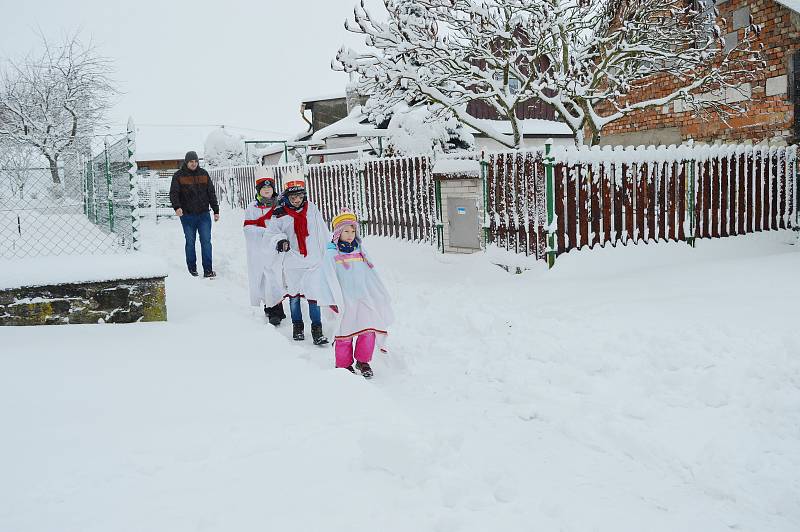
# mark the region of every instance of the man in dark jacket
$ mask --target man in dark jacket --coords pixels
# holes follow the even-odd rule
[[[214,187],[209,175],[206,170],[200,168],[197,154],[193,151],[188,151],[182,166],[173,176],[170,189],[170,198],[172,206],[181,222],[185,237],[185,251],[187,267],[192,276],[198,276],[195,246],[197,236],[199,232],[204,277],[215,277],[216,275],[212,268],[211,219],[209,209],[213,210],[215,222],[219,220],[219,207]]]

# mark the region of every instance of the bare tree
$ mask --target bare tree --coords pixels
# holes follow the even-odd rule
[[[398,101],[424,99],[507,147],[521,147],[524,128],[515,110],[535,99],[552,105],[575,134],[576,143],[583,143],[585,130],[590,131],[592,143],[597,143],[603,126],[634,112],[680,100],[699,115],[716,113],[724,118],[745,109],[744,99],[723,97],[756,75],[764,65],[752,38],[754,26],[736,46],[727,48],[716,11],[701,0],[413,0],[383,0],[389,18],[380,21],[364,7],[364,3],[354,9],[354,19],[345,23],[346,30],[365,36],[366,50],[339,49],[332,68],[359,74],[359,90],[371,96],[369,104],[376,110],[392,108]],[[477,119],[466,112],[467,102],[482,99],[512,126],[510,135],[499,132],[490,121]],[[656,84],[667,89],[654,98],[646,90]]]
[[[35,148],[47,159],[53,182],[60,185],[59,160],[65,152],[78,148],[102,121],[118,91],[111,77],[113,70],[111,61],[99,55],[93,44],[83,44],[76,33],[54,45],[42,36],[42,51],[37,54],[32,53],[21,59],[10,61],[0,76],[0,136]]]
[[[16,143],[4,139],[0,141],[0,171],[8,180],[12,197],[24,198],[26,184],[35,176],[40,169],[35,167],[41,164],[41,155],[36,149],[29,145]]]

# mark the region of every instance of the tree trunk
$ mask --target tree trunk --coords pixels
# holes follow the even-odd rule
[[[54,184],[61,184],[61,182],[58,169],[57,158],[52,158],[48,156],[47,159],[48,159],[52,180]]]

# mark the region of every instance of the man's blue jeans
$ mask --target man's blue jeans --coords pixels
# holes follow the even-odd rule
[[[295,323],[303,323],[303,317],[301,307],[301,297],[290,298],[290,307],[292,322]],[[321,314],[320,309],[316,302],[310,301],[308,302],[309,308],[309,316],[313,325],[321,325]]]
[[[211,216],[209,212],[197,214],[185,214],[179,218],[182,225],[185,237],[185,248],[186,262],[187,266],[190,271],[197,271],[196,242],[197,233],[199,233],[201,249],[202,263],[204,273],[212,272]]]

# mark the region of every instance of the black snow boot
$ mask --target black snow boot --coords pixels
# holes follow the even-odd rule
[[[278,305],[268,308],[267,313],[269,323],[274,326],[279,326],[281,322],[285,317],[285,315],[283,312],[282,305],[280,302]]]
[[[293,322],[293,340],[298,341],[302,341],[305,339],[304,332],[304,322]]]
[[[197,270],[189,270],[190,275],[197,277],[199,275]]]
[[[328,339],[324,335],[322,329],[322,325],[312,325],[311,330],[314,345],[323,345],[328,343]]]
[[[373,372],[371,367],[369,363],[363,362],[356,362],[356,367],[365,379],[371,379],[373,376]]]

